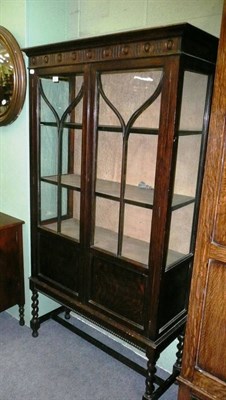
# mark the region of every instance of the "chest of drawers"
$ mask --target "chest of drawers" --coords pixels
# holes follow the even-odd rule
[[[25,301],[24,290],[23,256],[22,237],[22,227],[23,221],[8,215],[0,213],[0,312],[5,310],[17,304],[18,304],[19,308],[20,325],[24,325],[24,305]]]

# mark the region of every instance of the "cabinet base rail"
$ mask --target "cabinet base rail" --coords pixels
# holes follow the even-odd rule
[[[70,318],[70,311],[66,308],[64,306],[60,306],[54,310],[38,318],[38,329],[42,323],[50,319],[51,319],[60,324],[83,339],[90,343],[125,365],[145,377],[147,377],[147,370],[140,365],[108,346],[72,324],[68,321]],[[176,379],[180,372],[178,368],[174,368],[173,373],[169,375],[167,379],[163,379],[155,374],[154,377],[154,384],[158,387],[150,394],[145,393],[142,400],[155,400],[159,399],[172,384],[175,383]],[[37,337],[38,333],[37,332],[32,336]],[[64,313],[64,319],[60,314]],[[33,328],[33,324],[31,320],[31,328]]]

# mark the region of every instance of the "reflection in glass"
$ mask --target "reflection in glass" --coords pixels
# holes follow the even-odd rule
[[[9,108],[10,102],[11,99],[13,94],[14,80],[14,71],[13,64],[11,60],[10,55],[7,50],[3,47],[1,43],[0,44],[0,114],[2,114]]]
[[[18,43],[12,34],[4,27],[0,26],[0,126],[4,126],[13,122],[19,115],[22,109],[24,103],[26,91],[26,69],[22,53]]]

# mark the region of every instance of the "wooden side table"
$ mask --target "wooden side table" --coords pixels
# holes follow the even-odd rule
[[[25,222],[6,214],[0,213],[0,312],[5,310],[17,304],[19,307],[19,321],[20,325],[24,325],[24,306],[25,302],[24,285],[23,256],[22,224]]]

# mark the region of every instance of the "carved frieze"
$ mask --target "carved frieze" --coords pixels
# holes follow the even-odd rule
[[[36,56],[31,57],[30,62],[30,68],[44,67],[47,66],[70,65],[91,62],[98,62],[106,60],[128,59],[136,57],[143,58],[153,56],[159,56],[171,54],[176,54],[180,52],[180,38],[172,38],[174,39],[154,40],[129,43],[125,43],[114,45],[92,48],[76,49],[76,48],[71,51],[59,52]]]

